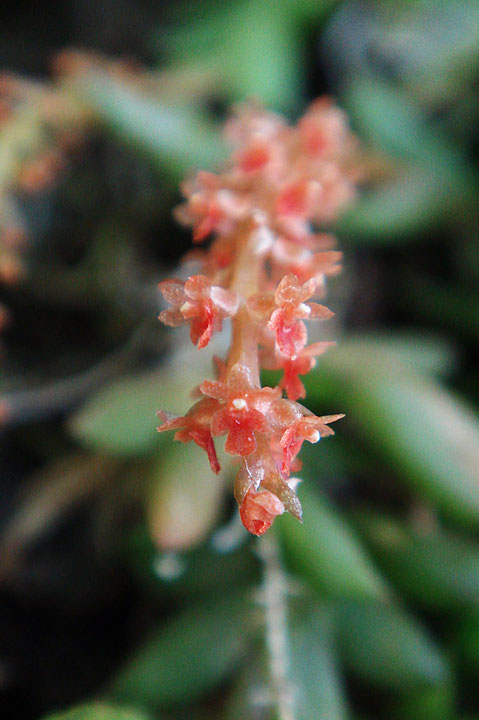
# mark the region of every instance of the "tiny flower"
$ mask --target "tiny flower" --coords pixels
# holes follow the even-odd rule
[[[178,280],[165,280],[160,283],[159,287],[166,300],[173,306],[162,312],[158,318],[167,325],[176,326],[190,322],[190,336],[193,343],[197,343],[199,349],[205,347],[209,342],[214,331],[221,329],[222,319],[233,316],[237,311],[239,304],[239,298],[235,292],[211,284],[207,277],[202,275],[191,276],[185,283]]]
[[[303,384],[299,379],[299,375],[305,375],[316,366],[316,356],[322,354],[330,347],[336,344],[333,342],[317,342],[303,348],[296,356],[292,358],[285,356],[279,357],[278,364],[283,370],[284,374],[279,386],[285,390],[289,399],[294,400],[305,397],[305,389]]]
[[[266,413],[272,401],[280,396],[280,390],[276,388],[255,388],[252,382],[251,371],[245,366],[238,363],[232,368],[227,382],[213,381],[204,381],[200,388],[203,394],[225,403],[214,414],[211,421],[211,431],[213,436],[228,434],[224,449],[231,454],[246,456],[255,451],[257,446],[255,432],[267,433],[270,429]]]
[[[184,224],[193,225],[193,241],[197,243],[201,242],[213,232],[218,232],[225,234],[232,231],[236,222],[244,216],[249,207],[246,199],[229,188],[225,187],[220,177],[208,172],[199,172],[193,181],[183,185],[183,191],[188,201],[176,210],[176,218]]]
[[[220,466],[218,461],[210,427],[211,418],[217,408],[217,404],[214,400],[208,399],[203,399],[194,405],[184,417],[173,417],[161,410],[158,414],[163,423],[156,429],[160,432],[172,430],[176,430],[174,437],[175,440],[186,443],[192,440],[202,449],[206,451],[212,471],[217,474],[220,470]]]
[[[285,510],[285,506],[274,494],[267,490],[258,492],[252,487],[247,493],[240,508],[240,517],[245,528],[251,533],[258,536],[263,535],[271,526],[275,518],[279,515],[283,514]]]
[[[342,259],[342,253],[328,248],[328,240],[329,236],[325,235],[323,242],[326,249],[314,253],[305,246],[283,238],[276,242],[271,253],[272,259],[282,270],[286,270],[297,277],[299,281],[303,283],[312,278],[316,281],[317,286],[323,284],[325,277],[337,274],[341,269],[340,263]]]
[[[258,135],[252,138],[251,142],[244,148],[236,154],[236,161],[240,170],[246,173],[257,173],[264,169],[271,159],[271,147],[264,136]]]
[[[348,126],[344,113],[333,105],[329,99],[323,99],[315,102],[299,122],[298,127],[301,144],[307,154],[316,158],[329,157],[337,153],[343,152],[345,144],[348,138]]]
[[[313,444],[319,441],[321,437],[326,437],[334,434],[334,431],[327,425],[344,417],[343,413],[336,415],[326,416],[320,417],[308,415],[295,422],[288,428],[284,432],[280,442],[283,452],[282,471],[285,475],[289,474],[291,462],[295,459],[301,448],[302,444],[305,440]]]
[[[324,306],[314,302],[305,303],[314,294],[316,286],[316,281],[311,279],[301,285],[296,276],[288,273],[280,282],[274,294],[263,295],[257,294],[249,298],[247,305],[250,314],[260,320],[268,322],[268,328],[274,332],[278,348],[284,355],[293,358],[300,354],[307,341],[307,331],[302,319],[324,319],[332,317],[334,313]]]

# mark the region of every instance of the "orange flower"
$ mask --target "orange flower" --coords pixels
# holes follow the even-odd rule
[[[198,344],[198,349],[205,347],[209,342],[214,331],[221,329],[222,319],[233,316],[238,309],[239,299],[236,293],[211,284],[207,277],[202,275],[190,276],[185,283],[176,279],[162,281],[158,287],[172,307],[162,312],[158,318],[167,325],[174,326],[190,323],[190,336],[193,343]]]
[[[263,535],[271,526],[275,518],[279,515],[283,514],[285,510],[285,506],[274,494],[267,490],[258,492],[252,487],[246,495],[240,508],[240,516],[243,524],[248,531],[253,534],[259,536]]]

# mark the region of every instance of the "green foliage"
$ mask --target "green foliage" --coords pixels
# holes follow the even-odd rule
[[[289,516],[281,519],[280,529],[282,541],[290,567],[306,578],[311,585],[320,593],[337,597],[384,597],[387,593],[386,586],[349,526],[326,501],[305,485],[300,492],[300,498],[306,510],[302,525]]]
[[[111,705],[101,702],[96,702],[78,706],[67,711],[48,716],[47,720],[150,720],[150,716],[143,713],[137,710],[125,708],[117,705]]]
[[[313,717],[319,720],[345,720],[349,716],[344,699],[344,691],[338,667],[338,661],[334,644],[333,626],[331,615],[326,608],[318,607],[313,609],[302,608],[298,616],[292,613],[290,642],[292,679],[295,688],[296,708],[296,717],[300,720],[308,720]]]
[[[249,606],[245,593],[229,593],[225,598],[211,599],[197,605],[192,605],[155,631],[137,651],[113,682],[109,694],[115,700],[141,707],[156,708],[191,701],[213,688],[233,671],[243,655],[248,634],[248,614]]]
[[[117,633],[128,631],[129,656],[110,659],[120,670],[91,694],[102,699],[48,715],[48,720],[204,720],[208,718],[270,720],[273,713],[261,591],[262,566],[249,539],[228,521],[228,477],[210,482],[209,470],[198,465],[193,446],[172,445],[172,434],[156,433],[158,408],[183,415],[191,403],[188,390],[213,372],[198,352],[180,363],[159,326],[134,348],[101,361],[99,345],[116,346],[144,316],[154,319],[160,309],[154,286],[172,260],[176,242],[163,203],[177,192],[177,184],[191,168],[214,169],[228,151],[219,135],[221,106],[253,98],[297,116],[313,88],[332,90],[350,117],[363,148],[367,178],[356,202],[339,221],[339,241],[347,259],[344,286],[353,290],[335,309],[349,308],[348,327],[366,329],[342,339],[305,380],[308,406],[317,413],[346,412],[335,437],[303,449],[302,524],[286,514],[274,527],[286,567],[288,669],[295,695],[297,720],[387,717],[393,720],[471,720],[478,716],[479,630],[479,385],[476,365],[479,333],[479,236],[477,151],[479,43],[478,4],[464,0],[369,3],[304,0],[239,0],[227,3],[207,0],[172,8],[169,22],[152,22],[150,41],[162,61],[137,82],[118,73],[90,71],[65,84],[64,96],[90,112],[105,166],[100,172],[95,143],[73,162],[66,195],[76,198],[70,216],[43,226],[66,203],[62,194],[55,207],[48,189],[26,218],[33,240],[23,286],[6,292],[12,302],[13,330],[5,335],[5,372],[0,384],[11,407],[11,435],[5,434],[5,478],[18,466],[49,464],[56,473],[15,479],[15,488],[31,483],[3,533],[1,580],[17,594],[32,586],[30,603],[43,573],[63,577],[64,564],[49,571],[36,554],[65,526],[75,544],[77,515],[88,514],[88,569],[101,557],[102,576],[128,588]],[[0,141],[2,188],[15,180],[24,143],[30,154],[44,142],[44,128],[26,114]],[[113,456],[119,484],[99,477],[86,492],[57,462],[72,451],[79,444],[102,474]],[[75,374],[95,357],[95,367],[64,379],[64,355]],[[76,625],[76,607],[66,609],[68,624]],[[10,438],[21,459],[10,463]],[[34,542],[25,527],[37,527]],[[5,200],[0,220],[11,208]],[[34,358],[25,363],[25,347]]]
[[[450,671],[447,660],[440,649],[419,624],[403,611],[394,606],[367,602],[350,602],[337,607],[337,624],[340,650],[348,667],[362,679],[375,685],[396,689],[425,685],[441,685],[449,681]]]
[[[406,598],[410,599],[427,609],[458,610],[479,605],[479,546],[471,540],[456,536],[439,530],[423,534],[384,516],[363,515],[354,516],[383,571]]]
[[[350,408],[350,417],[361,435],[395,470],[399,480],[417,490],[452,518],[475,527],[479,520],[479,486],[477,482],[477,468],[479,464],[479,422],[474,410],[435,380],[402,363],[393,351],[381,352],[378,346],[352,342],[343,345],[322,359],[317,373],[305,380],[310,403],[315,407],[324,406],[325,398],[330,402],[332,398],[341,403],[340,409]]]

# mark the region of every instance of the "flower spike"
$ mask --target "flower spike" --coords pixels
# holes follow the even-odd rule
[[[213,473],[220,470],[213,439],[226,436],[225,451],[242,459],[235,483],[235,495],[244,527],[255,536],[264,534],[278,515],[289,512],[301,521],[302,509],[294,488],[300,480],[289,476],[302,466],[297,457],[304,440],[313,443],[333,433],[328,425],[344,415],[316,416],[296,401],[306,395],[301,378],[316,365],[316,358],[335,343],[321,341],[308,344],[308,321],[329,319],[334,313],[316,300],[325,296],[326,278],[339,272],[342,255],[335,248],[334,237],[322,226],[335,220],[344,204],[354,196],[357,171],[354,154],[355,142],[343,114],[329,99],[316,100],[295,128],[254,104],[240,107],[225,129],[234,149],[230,160],[220,173],[201,172],[182,186],[185,202],[175,213],[181,223],[192,226],[194,243],[201,243],[211,237],[208,247],[198,248],[189,255],[201,263],[202,273],[185,280],[164,280],[159,287],[169,306],[159,316],[166,325],[190,325],[190,338],[201,350],[221,327],[224,320],[231,319],[231,344],[225,361],[216,359],[217,380],[204,380],[194,393],[201,398],[183,418],[161,413],[160,431],[175,430],[175,440],[195,443],[207,453]],[[278,387],[261,387],[259,365],[284,371]]]

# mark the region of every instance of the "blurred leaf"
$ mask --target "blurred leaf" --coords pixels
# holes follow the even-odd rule
[[[345,241],[353,244],[392,241],[410,241],[412,232],[414,240],[418,233],[423,232],[441,219],[448,210],[449,203],[445,201],[445,195],[450,194],[450,187],[446,186],[444,178],[431,173],[428,167],[409,165],[401,170],[393,181],[386,182],[375,189],[364,193],[360,199],[343,215],[338,224],[338,231]]]
[[[267,0],[263,4],[252,0],[219,5],[200,3],[192,19],[190,6],[184,8],[184,21],[159,38],[159,44],[172,64],[193,69],[200,66],[218,75],[222,92],[233,102],[256,98],[266,105],[275,109],[296,109],[298,98],[303,94],[304,80],[300,34],[301,24],[310,21],[318,21],[335,3],[331,0],[320,2],[284,0]]]
[[[421,720],[449,720],[456,717],[454,713],[454,691],[451,683],[447,684],[417,689],[409,689],[392,703],[389,709],[390,717],[394,720],[409,720],[417,718]]]
[[[113,682],[110,694],[114,699],[141,707],[154,708],[192,701],[216,686],[232,672],[244,651],[250,630],[248,623],[248,616],[251,610],[245,593],[229,593],[226,597],[217,598],[189,607],[158,628],[135,654]]]
[[[280,530],[282,543],[291,569],[306,578],[313,588],[323,594],[341,597],[381,597],[387,594],[386,586],[349,526],[327,502],[305,484],[299,491],[304,511],[303,525],[290,516],[283,516],[278,524]]]
[[[146,455],[161,444],[168,445],[172,439],[172,434],[158,434],[156,428],[159,423],[156,413],[161,402],[162,407],[174,410],[180,414],[186,411],[191,403],[188,393],[190,386],[185,374],[178,367],[176,371],[166,368],[162,370],[131,376],[117,381],[104,388],[73,415],[69,422],[69,431],[73,437],[88,447],[99,449],[121,456]]]
[[[457,353],[449,340],[425,331],[395,331],[394,332],[382,331],[372,332],[350,335],[346,341],[348,348],[352,348],[356,351],[371,354],[379,353],[382,359],[388,357],[392,363],[398,361],[410,368],[420,372],[442,375],[452,372],[457,364]],[[341,352],[341,345],[337,350]]]
[[[479,61],[479,7],[477,3],[461,0],[454,0],[454,2],[432,4],[424,2],[417,12],[404,15],[406,22],[397,25],[394,31],[385,38],[385,42],[396,41],[399,51],[402,47],[405,56],[402,65],[406,65],[405,80],[409,83],[411,91],[424,102],[450,102],[454,97],[463,95],[465,86],[476,78]],[[410,52],[414,47],[418,48],[418,53]]]
[[[226,44],[226,49],[221,59],[227,81],[232,87],[233,99],[245,100],[254,96],[267,106],[284,109],[293,107],[301,94],[303,74],[298,32],[295,26],[289,22],[279,7],[272,3],[267,11],[261,2],[254,1],[243,5],[236,24],[232,29],[233,35],[232,42]]]
[[[461,608],[472,605],[479,605],[479,547],[464,539],[440,532],[418,534],[387,517],[361,513],[354,516],[384,573],[401,593],[428,608]]]
[[[291,628],[289,641],[291,676],[295,701],[295,719],[302,720],[343,720],[348,716],[342,684],[338,674],[337,663],[333,646],[331,618],[326,609],[316,607],[314,610],[291,616]]]
[[[146,502],[147,521],[153,538],[159,549],[179,551],[198,545],[211,531],[217,519],[222,504],[225,479],[230,464],[224,461],[219,475],[213,474],[205,452],[192,442],[188,444],[176,443],[154,459],[151,465],[149,474],[150,486]]]
[[[309,403],[320,410],[324,409],[324,401],[333,402],[335,411],[346,411],[365,439],[393,465],[399,478],[421,493],[439,508],[455,519],[470,524],[479,522],[479,422],[473,410],[434,380],[414,371],[390,353],[382,353],[376,346],[369,349],[366,344],[351,341],[332,351],[321,359],[318,370],[309,374],[305,383]]]
[[[135,91],[129,86],[99,73],[89,75],[78,83],[78,90],[95,114],[125,141],[147,155],[149,159],[161,169],[165,170],[165,162],[174,174],[181,177],[188,170],[196,168],[211,168],[226,156],[226,149],[217,128],[202,115],[195,107],[184,104],[176,106],[152,97],[145,96]]]
[[[427,126],[421,111],[410,102],[406,94],[401,92],[392,86],[376,78],[372,79],[364,75],[350,84],[345,95],[345,102],[354,120],[359,126],[362,135],[386,152],[410,160],[417,160],[438,151],[441,145]]]
[[[71,435],[86,446],[103,450],[113,454],[130,456],[148,453],[164,439],[155,431],[158,424],[156,416],[161,395],[165,390],[164,380],[159,372],[155,372],[122,379],[104,388],[71,417],[68,426]],[[167,385],[168,391],[171,386]]]
[[[293,599],[288,614],[288,680],[290,684],[294,719],[299,720],[344,720],[349,717],[338,667],[332,634],[332,615],[329,608],[312,604],[310,600],[303,597]],[[227,720],[236,720],[243,718],[258,720],[269,720],[276,716],[274,692],[270,686],[270,658],[267,652],[260,655],[259,652],[250,657],[234,686],[228,698],[223,718]]]
[[[445,684],[449,678],[449,668],[446,660],[441,651],[419,625],[403,611],[395,607],[376,603],[357,603],[349,602],[338,607],[338,617],[337,628],[341,652],[349,669],[361,678],[373,684],[399,690],[407,686]]]
[[[339,225],[340,232],[352,238],[356,235],[381,238],[407,238],[411,231],[417,232],[435,223],[449,213],[463,220],[466,204],[475,202],[479,181],[477,174],[469,164],[465,156],[443,134],[431,127],[416,107],[410,103],[406,94],[400,92],[385,83],[364,78],[349,85],[345,101],[362,133],[387,153],[399,156],[405,163],[397,178],[368,193],[344,216]]]
[[[148,720],[149,716],[137,710],[125,708],[118,706],[104,704],[103,702],[94,702],[75,707],[67,711],[57,713],[48,716],[47,720]],[[158,715],[154,720],[159,720]]]

